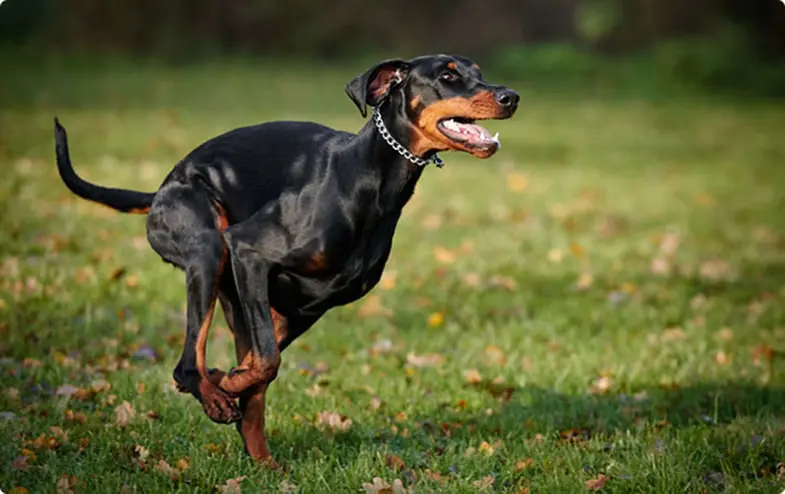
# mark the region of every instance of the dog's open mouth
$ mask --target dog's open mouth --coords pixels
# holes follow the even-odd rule
[[[467,147],[485,150],[495,150],[501,147],[498,134],[491,135],[489,131],[483,127],[474,123],[473,119],[454,117],[439,121],[437,125],[438,129],[449,139]]]

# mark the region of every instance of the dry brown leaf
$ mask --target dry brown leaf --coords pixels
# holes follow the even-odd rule
[[[27,469],[29,465],[28,462],[30,457],[22,455],[23,456],[18,456],[12,461],[11,466],[13,470],[22,471]]]
[[[428,367],[437,367],[443,364],[445,357],[442,355],[437,353],[433,353],[418,355],[411,352],[407,354],[407,361],[408,365],[419,368]]]
[[[82,424],[86,423],[88,417],[84,413],[80,412],[75,412],[69,409],[64,412],[66,421],[71,422],[76,422]]]
[[[587,489],[597,491],[603,488],[607,482],[610,478],[603,474],[599,474],[596,478],[587,480],[585,484]]]
[[[608,393],[613,386],[614,382],[611,376],[607,375],[602,375],[593,382],[590,388],[590,392],[594,394],[604,394]]]
[[[138,458],[142,462],[146,461],[150,454],[149,450],[143,446],[138,444],[134,446],[134,456]]]
[[[498,275],[494,275],[489,279],[487,284],[489,288],[502,288],[508,291],[515,291],[517,288],[517,282],[512,278],[508,276]]]
[[[422,227],[429,230],[435,230],[440,228],[442,224],[443,220],[442,216],[436,213],[432,213],[425,217],[421,224]]]
[[[242,476],[227,480],[225,484],[221,485],[216,485],[216,487],[221,494],[241,494],[241,482],[247,478],[246,476]]]
[[[25,488],[20,486],[16,486],[9,491],[9,494],[29,494],[29,490]]]
[[[180,475],[180,471],[170,466],[165,460],[162,459],[155,465],[154,470],[169,477],[170,479],[175,481],[179,479]]]
[[[382,290],[391,290],[395,288],[397,280],[397,271],[384,271],[381,279],[379,285]]]
[[[464,283],[468,286],[474,288],[479,287],[481,283],[480,276],[476,273],[472,272],[465,275],[463,279]]]
[[[189,468],[189,461],[186,459],[179,459],[176,464],[177,465],[177,469],[184,472],[188,470]]]
[[[349,418],[336,412],[322,411],[317,416],[317,425],[321,426],[324,429],[328,429],[334,432],[339,431],[347,431],[352,425],[352,420]]]
[[[372,397],[370,401],[370,406],[372,410],[377,410],[381,407],[383,402],[382,401],[379,397]]]
[[[485,354],[488,361],[490,363],[498,365],[504,365],[506,362],[506,358],[501,348],[495,345],[490,345],[485,348]]]
[[[593,283],[594,279],[592,274],[587,272],[582,272],[579,276],[578,280],[576,282],[575,287],[579,290],[585,290],[591,287]]]
[[[653,259],[650,266],[650,270],[653,274],[662,275],[668,275],[671,270],[671,265],[669,261],[663,258],[658,257]]]
[[[358,310],[358,314],[361,318],[365,318],[377,316],[389,316],[393,313],[383,306],[381,298],[377,295],[374,294],[367,297]]]
[[[387,467],[397,471],[403,470],[406,466],[404,460],[398,456],[394,455],[386,455],[386,463]]]
[[[280,493],[283,494],[293,494],[298,491],[297,490],[298,488],[296,484],[291,483],[286,480],[282,480],[280,486]]]
[[[535,461],[531,458],[525,458],[527,459],[517,461],[515,466],[516,472],[519,472],[528,468],[532,466],[534,462]]]
[[[115,424],[119,427],[125,427],[129,425],[133,419],[135,417],[136,413],[132,405],[127,401],[125,401],[119,405],[115,409]]]
[[[553,248],[548,251],[547,257],[550,262],[557,264],[562,262],[564,256],[563,251],[557,248]]]
[[[525,190],[528,184],[527,177],[523,174],[519,172],[512,172],[507,175],[507,186],[511,191],[520,193]]]
[[[686,339],[687,336],[683,329],[678,327],[670,328],[665,330],[662,334],[662,341],[680,341]]]
[[[434,256],[439,263],[446,264],[450,264],[454,262],[456,257],[454,253],[444,247],[440,246],[435,246],[433,252]]]
[[[722,366],[727,365],[730,361],[730,359],[727,354],[723,351],[718,351],[715,356],[715,360],[718,365]]]
[[[472,482],[472,486],[480,490],[490,490],[495,482],[495,478],[492,474],[484,477],[482,479],[478,480]]]
[[[482,382],[482,377],[477,369],[469,369],[464,371],[463,375],[467,382],[471,384],[476,384]]]
[[[479,449],[479,451],[489,456],[493,455],[495,453],[495,449],[493,445],[492,445],[486,441],[483,441],[480,445],[478,449]]]
[[[79,482],[75,476],[63,475],[58,480],[56,484],[56,490],[57,494],[74,494],[74,490],[77,486]]]

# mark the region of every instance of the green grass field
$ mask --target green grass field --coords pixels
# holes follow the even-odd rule
[[[308,119],[355,131],[364,122],[344,94],[342,85],[362,68],[231,64],[168,68],[114,63],[104,66],[17,66],[4,74],[0,94],[0,403],[0,489],[6,492],[365,492],[394,492],[411,488],[413,492],[752,492],[779,493],[785,486],[785,128],[785,105],[677,98],[655,101],[542,93],[514,81],[499,81],[521,89],[522,105],[514,120],[489,124],[501,133],[504,148],[488,162],[445,153],[445,169],[428,168],[404,214],[384,280],[365,300],[330,313],[284,353],[282,369],[268,396],[268,429],[272,450],[288,473],[264,470],[245,457],[235,427],[213,425],[195,400],[172,389],[171,373],[183,343],[184,275],[161,262],[145,242],[143,217],[121,215],[74,198],[59,181],[53,159],[52,118],[56,113],[68,130],[76,171],[96,183],[153,191],[180,157],[207,138],[234,127],[274,119]],[[209,365],[228,369],[233,364],[231,335],[218,317],[208,349]]]

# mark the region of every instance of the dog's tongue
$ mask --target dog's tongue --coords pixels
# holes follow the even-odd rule
[[[489,131],[483,127],[479,125],[471,123],[463,123],[450,119],[444,121],[443,125],[446,129],[467,141],[475,145],[494,144],[500,147],[500,142],[497,134],[492,136]]]

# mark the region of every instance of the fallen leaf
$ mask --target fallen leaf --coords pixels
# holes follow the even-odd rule
[[[391,290],[395,288],[397,279],[397,273],[394,271],[385,271],[382,275],[379,285],[381,289],[386,290]]]
[[[334,432],[339,431],[347,431],[352,425],[352,420],[349,418],[336,412],[322,411],[317,416],[317,424],[321,426],[325,429],[329,429]]]
[[[665,330],[662,334],[662,341],[679,341],[683,340],[687,338],[687,336],[683,329],[679,327],[672,327],[674,328],[669,328]]]
[[[671,270],[671,265],[668,260],[663,258],[658,257],[653,259],[650,265],[650,270],[653,274],[662,275],[668,275]]]
[[[174,481],[178,480],[180,476],[180,471],[170,466],[165,460],[162,459],[155,465],[154,470],[167,476]]]
[[[434,213],[432,213],[425,217],[421,224],[422,227],[429,230],[435,230],[440,228],[442,224],[443,220],[441,215]]]
[[[149,450],[143,446],[138,444],[134,446],[134,453],[135,457],[136,457],[143,462],[146,461],[150,454]]]
[[[493,364],[500,365],[504,365],[506,362],[506,358],[501,348],[495,345],[490,345],[485,347],[485,354],[488,361]]]
[[[502,288],[508,291],[515,291],[517,288],[517,282],[512,278],[508,276],[498,275],[494,275],[489,279],[487,284],[488,288]]]
[[[613,386],[614,382],[611,376],[606,375],[602,375],[591,384],[590,391],[593,394],[604,394],[608,393]]]
[[[582,272],[579,277],[575,284],[576,289],[583,291],[591,287],[593,283],[594,279],[592,274],[587,272]]]
[[[433,328],[437,328],[443,325],[444,321],[444,316],[443,312],[433,312],[428,318],[427,323],[429,327]]]
[[[482,377],[477,369],[469,369],[464,371],[463,375],[467,382],[471,384],[477,384],[482,381]]]
[[[403,470],[406,466],[404,460],[398,456],[394,455],[387,455],[385,463],[386,463],[387,467],[397,471]]]
[[[189,464],[188,460],[184,459],[179,459],[176,464],[177,465],[177,469],[184,472],[188,470],[189,468]]]
[[[609,477],[603,474],[599,474],[596,478],[587,480],[585,484],[587,489],[597,491],[603,488],[609,479]]]
[[[524,174],[517,172],[512,172],[507,175],[507,185],[510,190],[514,192],[521,192],[525,190],[527,186],[528,182],[526,177]]]
[[[29,490],[25,488],[20,486],[16,486],[9,491],[9,494],[29,494]]]
[[[490,490],[495,482],[495,478],[492,474],[484,477],[482,479],[478,480],[472,482],[472,486],[480,490]]]
[[[433,250],[434,256],[439,263],[446,264],[450,264],[454,262],[456,257],[454,253],[444,247],[440,246],[436,246]]]
[[[71,397],[79,391],[79,388],[69,384],[64,384],[56,388],[55,395],[60,396]]]
[[[241,482],[247,478],[246,476],[242,476],[227,480],[225,484],[221,485],[216,485],[216,487],[221,494],[241,494]]]
[[[495,453],[495,449],[493,445],[492,445],[486,441],[483,441],[480,445],[478,449],[479,449],[479,451],[489,456],[493,455]]]
[[[771,362],[775,354],[775,350],[770,346],[766,344],[762,344],[757,346],[753,350],[753,364],[757,366],[761,365],[762,361]]]
[[[523,460],[517,460],[515,468],[516,472],[519,472],[528,468],[532,466],[534,462],[535,461],[531,458],[527,458]]]
[[[65,417],[66,421],[71,422],[76,422],[82,424],[87,423],[87,417],[84,413],[80,412],[75,412],[69,409],[65,411]]]
[[[727,365],[730,361],[729,357],[727,355],[724,351],[718,351],[715,356],[715,360],[718,365],[722,366]]]
[[[382,405],[382,400],[378,397],[372,397],[370,401],[370,406],[372,410],[378,410]]]
[[[29,458],[26,456],[18,456],[12,461],[11,466],[13,470],[22,471],[27,469],[29,465],[28,464]]]
[[[411,352],[407,354],[407,362],[410,366],[419,368],[428,367],[436,367],[441,366],[445,359],[443,355],[437,353],[433,353],[418,355]]]
[[[481,279],[478,273],[473,272],[469,272],[463,277],[463,281],[466,286],[473,288],[479,287],[481,283]]]
[[[56,484],[56,490],[57,494],[74,494],[74,490],[77,486],[78,480],[75,476],[63,475],[58,480]]]
[[[296,484],[291,483],[286,480],[282,480],[279,487],[280,489],[280,493],[283,494],[293,494],[298,491],[297,490],[298,488]]]
[[[127,401],[125,401],[119,405],[115,409],[115,424],[119,427],[125,427],[130,424],[136,413],[132,405]]]
[[[370,355],[375,356],[385,354],[393,350],[393,343],[388,339],[383,339],[376,342],[369,350]]]
[[[389,316],[393,313],[383,306],[381,298],[377,295],[369,295],[359,308],[358,315],[362,318],[367,318],[377,316]]]
[[[425,473],[425,477],[429,479],[430,480],[437,482],[443,485],[447,483],[447,478],[438,472],[434,472],[430,470],[426,470]]]
[[[367,494],[386,494],[392,492],[391,486],[379,477],[374,477],[371,483],[363,483],[363,488]]]

